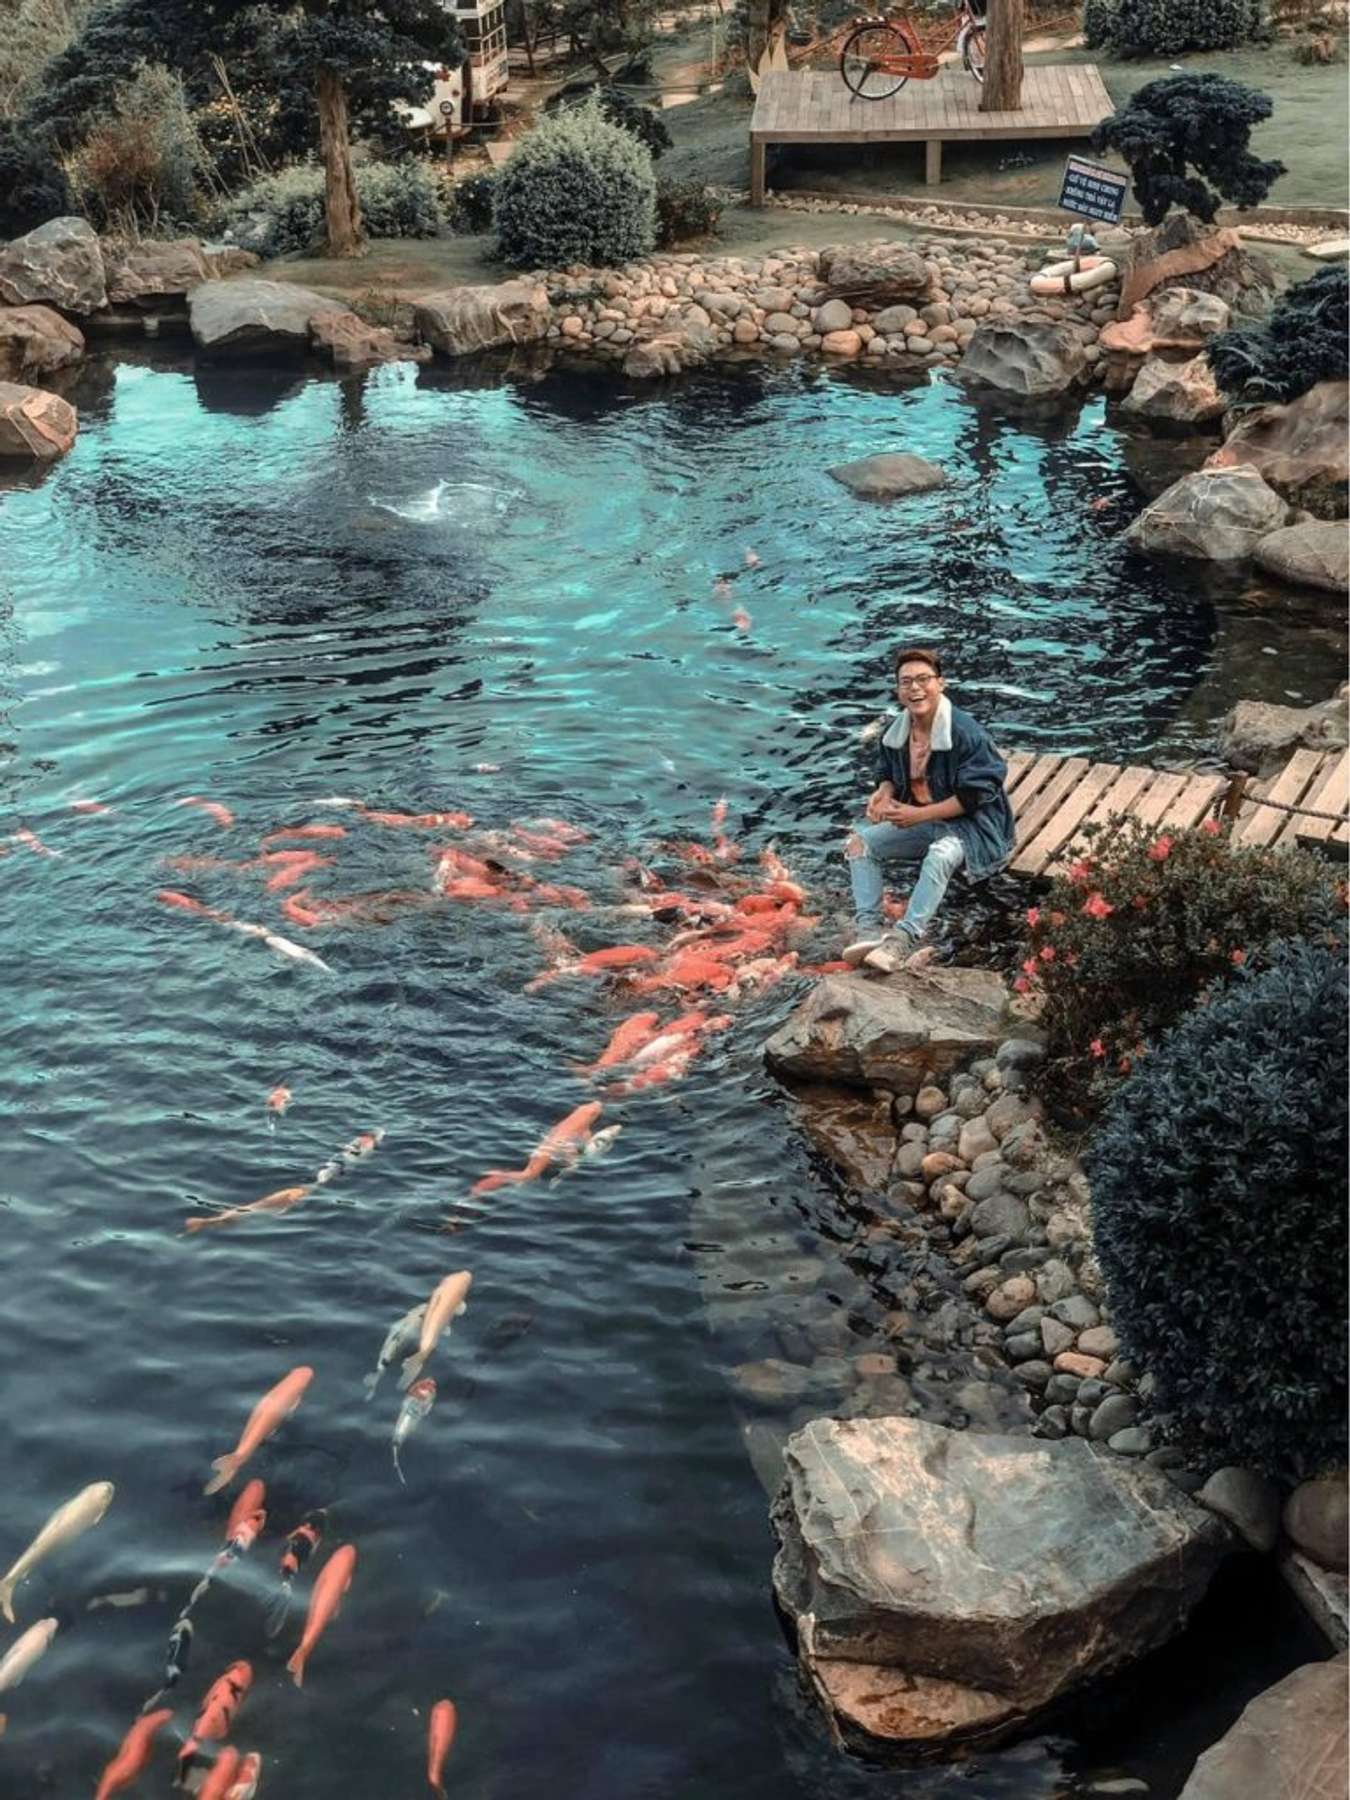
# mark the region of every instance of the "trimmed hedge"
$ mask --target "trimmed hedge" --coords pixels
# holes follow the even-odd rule
[[[1281,948],[1266,971],[1241,981],[1189,1016],[1120,1088],[1084,1163],[1092,1185],[1095,1246],[1124,1352],[1152,1374],[1160,1419],[1172,1435],[1208,1437],[1217,1457],[1261,1468],[1290,1482],[1346,1461],[1347,1203],[1347,977],[1343,955],[1296,941]]]
[[[1185,51],[1229,48],[1270,35],[1261,0],[1084,0],[1084,35],[1089,47],[1107,46],[1119,54],[1145,56],[1170,55]]]
[[[546,118],[523,140],[497,176],[493,210],[500,256],[509,264],[524,268],[616,265],[648,253],[655,243],[656,186],[650,153],[626,131],[608,121],[594,100]]]

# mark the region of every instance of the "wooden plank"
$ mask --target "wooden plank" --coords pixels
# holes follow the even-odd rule
[[[1227,788],[1227,779],[1220,776],[1190,775],[1179,795],[1173,800],[1157,822],[1162,827],[1177,829],[1189,829],[1199,824],[1212,807],[1215,801]]]
[[[1045,755],[1034,759],[1032,765],[1025,773],[1010,798],[1015,818],[1026,811],[1035,796],[1057,772],[1061,765],[1061,758],[1051,755]]]
[[[1090,767],[1061,805],[1048,816],[1038,832],[1027,840],[1015,856],[1012,865],[1015,872],[1031,875],[1040,874],[1072,840],[1076,831],[1121,773],[1120,765],[1098,764]]]
[[[1327,756],[1321,769],[1309,787],[1305,803],[1315,812],[1333,812],[1343,817],[1350,813],[1350,750],[1338,754],[1332,753]],[[1306,847],[1315,848],[1329,840],[1347,841],[1344,827],[1338,827],[1329,819],[1301,818],[1296,814],[1293,821],[1295,837]]]
[[[1019,845],[1028,844],[1035,835],[1092,766],[1084,758],[1066,758],[1029,804],[1022,817],[1017,820],[1017,837]]]
[[[938,137],[929,137],[925,143],[925,185],[932,186],[940,185],[941,177],[942,140]]]
[[[1127,767],[1122,769],[1118,778],[1101,796],[1084,824],[1096,824],[1106,828],[1115,816],[1133,816],[1135,805],[1153,778],[1154,771],[1146,767]]]
[[[1295,752],[1262,798],[1295,807],[1317,775],[1321,759],[1316,752],[1301,750]],[[1288,815],[1274,807],[1258,805],[1249,815],[1240,821],[1233,834],[1232,843],[1246,846],[1270,844],[1285,824]]]
[[[1133,816],[1145,824],[1158,824],[1171,805],[1181,794],[1190,778],[1185,774],[1168,771],[1156,771],[1151,785],[1133,807]]]
[[[1033,753],[1021,752],[1009,752],[1004,757],[1008,771],[1005,781],[1005,793],[1011,796],[1020,778],[1031,766],[1035,759]]]

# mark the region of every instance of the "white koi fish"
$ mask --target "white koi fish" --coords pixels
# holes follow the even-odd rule
[[[52,1616],[33,1625],[19,1637],[0,1661],[0,1693],[16,1688],[49,1647],[58,1627],[58,1621]],[[0,1714],[0,1736],[4,1731],[7,1721],[5,1714]]]
[[[102,1481],[88,1486],[52,1514],[36,1537],[0,1580],[0,1609],[9,1623],[16,1623],[12,1597],[18,1585],[52,1552],[77,1538],[100,1521],[112,1500],[115,1491],[112,1482]]]

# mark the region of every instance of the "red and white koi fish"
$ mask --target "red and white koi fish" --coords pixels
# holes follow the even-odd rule
[[[339,840],[347,836],[347,828],[337,824],[307,823],[291,828],[280,828],[264,836],[260,841],[260,847],[265,848],[271,844],[295,839],[312,840]]]
[[[262,1756],[256,1752],[250,1752],[243,1756],[239,1764],[234,1784],[228,1790],[225,1800],[255,1800],[259,1790],[262,1766]]]
[[[28,849],[34,854],[49,858],[58,858],[64,855],[64,852],[49,847],[28,827],[20,827],[12,836],[11,841],[19,844]]]
[[[406,1485],[399,1454],[401,1447],[409,1435],[428,1414],[436,1400],[437,1384],[433,1378],[424,1377],[412,1383],[400,1408],[392,1435],[392,1454],[393,1464],[401,1484]]]
[[[279,1591],[267,1614],[266,1631],[269,1638],[277,1636],[283,1628],[289,1611],[295,1578],[308,1561],[322,1539],[327,1516],[326,1509],[311,1510],[285,1540],[279,1564],[281,1579]]]
[[[445,1763],[456,1733],[457,1715],[455,1705],[448,1699],[440,1699],[431,1708],[428,1725],[427,1780],[432,1791],[445,1800],[443,1773]]]
[[[747,633],[753,628],[753,617],[745,607],[739,607],[732,613],[732,622],[735,629],[742,634]]]
[[[233,1663],[208,1689],[190,1734],[180,1750],[178,1761],[178,1785],[185,1786],[188,1773],[195,1766],[202,1744],[221,1741],[227,1736],[237,1713],[252,1684],[253,1672],[250,1663],[241,1659]]]
[[[467,830],[473,826],[474,818],[464,811],[433,812],[415,815],[389,811],[380,811],[362,807],[361,815],[367,822],[388,827],[423,829],[449,828]]]
[[[300,1643],[286,1665],[297,1687],[301,1687],[308,1659],[329,1623],[338,1615],[342,1599],[350,1587],[357,1559],[356,1547],[347,1543],[334,1551],[315,1580],[306,1622]]]
[[[749,570],[760,566],[762,560],[754,549],[748,547],[744,553],[744,561],[745,565]]]
[[[313,1377],[313,1368],[301,1365],[292,1370],[257,1402],[246,1424],[235,1450],[215,1459],[212,1464],[213,1475],[202,1491],[208,1496],[227,1486],[241,1468],[262,1444],[299,1405]]]
[[[197,1791],[197,1800],[227,1800],[239,1771],[241,1760],[239,1751],[231,1746],[226,1746],[220,1752]]]
[[[385,1135],[384,1129],[377,1127],[372,1130],[362,1131],[340,1148],[316,1173],[314,1179],[315,1185],[325,1185],[343,1173],[346,1169],[373,1154],[382,1142]]]
[[[189,1217],[184,1224],[184,1234],[193,1234],[201,1231],[231,1226],[259,1214],[281,1214],[288,1211],[311,1193],[311,1186],[299,1185],[278,1190],[248,1204],[205,1215]]]
[[[46,1652],[58,1628],[57,1618],[49,1617],[31,1626],[13,1643],[0,1661],[0,1693],[17,1688],[27,1674]],[[7,1722],[6,1715],[0,1713],[0,1735],[3,1735]]]
[[[601,976],[626,971],[635,967],[656,962],[659,953],[650,946],[632,945],[619,945],[584,954],[575,961],[548,970],[525,985],[524,992],[533,993],[556,980],[570,976]]]
[[[472,765],[473,772],[480,774],[496,774],[502,772],[502,765],[493,762],[481,761]]]
[[[284,1084],[278,1084],[268,1095],[265,1103],[267,1112],[276,1117],[283,1115],[287,1110],[293,1097],[292,1090]]]
[[[741,965],[736,972],[734,991],[737,996],[749,991],[761,991],[775,985],[787,976],[795,972],[799,961],[798,952],[789,952],[781,956],[768,956],[751,960]]]
[[[771,846],[760,853],[759,863],[768,881],[773,884],[773,891],[782,899],[795,899],[799,905],[806,899],[806,891],[796,881],[775,848]]]
[[[453,1320],[466,1311],[468,1293],[472,1285],[472,1274],[462,1269],[442,1279],[429,1297],[421,1323],[416,1349],[403,1361],[399,1387],[407,1392],[421,1375],[442,1334],[451,1328]]]
[[[582,1151],[602,1110],[600,1102],[589,1102],[577,1107],[547,1133],[521,1170],[490,1170],[469,1190],[473,1197],[509,1184],[522,1184],[535,1180],[557,1162],[574,1160]]]
[[[543,833],[570,846],[578,845],[591,841],[591,834],[569,822],[551,818],[540,818],[525,821],[526,828]]]
[[[229,829],[235,822],[235,817],[229,808],[220,803],[208,800],[200,796],[194,795],[179,799],[173,803],[177,806],[190,806],[201,810],[214,820],[222,829]]]
[[[105,1768],[96,1791],[95,1800],[111,1800],[111,1796],[130,1786],[146,1768],[152,1755],[155,1736],[173,1718],[173,1708],[163,1708],[138,1719],[126,1734],[117,1752]]]
[[[267,1516],[263,1503],[265,1496],[264,1483],[254,1478],[248,1482],[232,1508],[226,1526],[223,1546],[193,1590],[183,1610],[184,1617],[195,1607],[208,1590],[215,1576],[247,1552],[265,1527]]]
[[[92,816],[114,813],[116,809],[104,803],[90,799],[77,799],[69,802],[69,809],[81,815]]]
[[[633,1014],[618,1025],[600,1056],[590,1063],[575,1066],[575,1072],[582,1075],[591,1075],[597,1072],[628,1061],[643,1045],[649,1042],[659,1028],[659,1013],[652,1011]]]

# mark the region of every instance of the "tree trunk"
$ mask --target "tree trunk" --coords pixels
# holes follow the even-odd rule
[[[986,42],[986,63],[979,110],[987,112],[1020,111],[1023,76],[1022,40],[1024,28],[1024,0],[989,0]]]
[[[320,130],[320,144],[325,173],[325,199],[328,254],[336,258],[353,258],[364,254],[364,242],[351,153],[347,97],[341,80],[332,70],[321,68],[318,74],[317,90]]]
[[[785,0],[749,0],[747,24],[747,62],[750,69],[757,70],[761,59],[771,40],[775,29],[783,20],[786,10]]]

